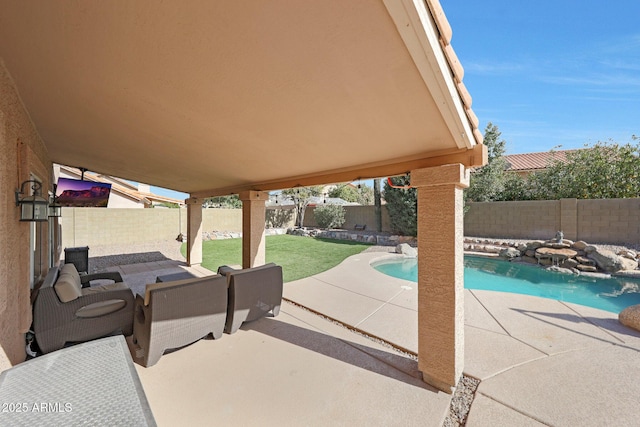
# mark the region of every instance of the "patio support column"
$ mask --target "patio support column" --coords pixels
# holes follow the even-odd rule
[[[189,266],[200,265],[202,262],[202,200],[195,198],[190,198],[185,201],[187,205],[187,263]]]
[[[268,197],[268,192],[252,191],[240,192],[239,197],[242,202],[242,224],[242,248],[243,246],[242,264],[243,268],[249,268],[266,264],[265,252],[265,222],[266,212],[265,204]]]
[[[418,209],[417,214],[418,232],[418,368],[423,374],[423,381],[447,393],[452,393],[462,374],[464,362],[464,343],[463,208],[463,189],[469,186],[469,173],[462,164],[454,164],[411,171],[411,185],[417,188]]]

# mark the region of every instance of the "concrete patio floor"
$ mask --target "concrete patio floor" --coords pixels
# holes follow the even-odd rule
[[[136,366],[158,425],[370,425],[442,425],[451,397],[422,383],[414,360],[285,301],[279,316],[245,324],[238,333],[216,340],[206,339],[163,356],[158,364],[149,368]],[[524,425],[582,426],[637,425],[640,413],[636,398],[640,393],[640,334],[619,324],[615,314],[577,305],[523,295],[465,289],[465,375],[481,379],[467,422],[467,426]],[[335,268],[318,275],[285,284],[285,298],[411,351],[417,352],[417,284],[383,275],[369,266],[373,260],[394,255],[372,252],[352,256]],[[162,261],[159,265],[143,264],[118,267],[134,289],[144,289],[144,284],[154,282],[157,275],[189,270],[196,275],[211,274],[204,268],[191,269],[177,261]]]

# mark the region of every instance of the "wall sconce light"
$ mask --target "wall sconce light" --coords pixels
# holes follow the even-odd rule
[[[56,194],[57,188],[57,184],[54,184],[54,186],[52,200],[48,207],[48,217],[61,217],[62,215],[62,209],[61,211],[62,206],[57,202]]]
[[[21,210],[21,214],[20,221],[36,221],[40,222],[44,221],[48,221],[48,207],[50,203],[39,194],[42,186],[40,182],[34,180],[30,180],[22,183],[20,190],[15,192],[16,206],[20,206]],[[32,183],[31,187],[33,191],[33,195],[29,195],[25,196],[24,187],[26,183]]]

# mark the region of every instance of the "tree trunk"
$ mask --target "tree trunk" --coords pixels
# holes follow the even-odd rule
[[[381,202],[380,179],[374,179],[374,199],[375,209],[376,227],[376,231],[381,232],[382,230],[382,219]]]

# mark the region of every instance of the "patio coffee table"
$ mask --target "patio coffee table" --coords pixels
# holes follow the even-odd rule
[[[120,335],[92,341],[61,349],[16,365],[0,374],[0,425],[7,426],[72,426],[76,425],[109,426],[123,425],[130,426],[156,426],[155,421],[145,394],[134,366],[124,337]]]
[[[186,271],[183,272],[170,274],[165,275],[157,276],[156,283],[160,283],[167,282],[182,280],[195,278],[198,276],[193,275],[193,274]]]

